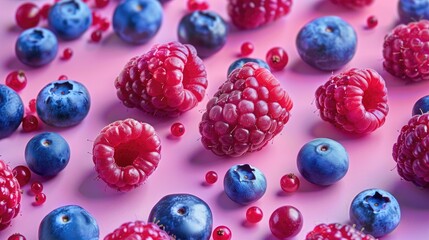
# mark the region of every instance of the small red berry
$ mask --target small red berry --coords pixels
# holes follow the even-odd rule
[[[36,113],[36,99],[31,99],[29,102],[28,107],[29,105],[29,110],[34,113],[35,111]]]
[[[284,69],[288,62],[288,56],[286,52],[283,48],[279,47],[273,47],[275,48],[271,48],[267,53],[266,57],[266,61],[272,70],[274,70],[279,71]]]
[[[283,176],[280,181],[280,185],[283,191],[289,193],[291,193],[297,191],[300,185],[300,181],[298,177],[295,174],[291,173]]]
[[[214,240],[230,240],[232,238],[232,234],[231,230],[227,227],[225,226],[218,226],[213,230],[213,234],[212,235]]]
[[[92,41],[97,43],[98,41],[99,43],[102,37],[102,31],[100,30],[96,30],[92,32],[91,35],[91,39]]]
[[[94,26],[98,25],[101,19],[101,17],[97,12],[93,11],[92,12],[92,26]]]
[[[9,73],[6,78],[5,80],[5,84],[11,88],[16,91],[19,91],[23,89],[27,84],[27,78],[24,72],[20,70],[18,71],[14,71]]]
[[[185,128],[183,124],[181,123],[175,122],[177,123],[174,123],[171,127],[171,134],[174,136],[178,137],[182,136],[185,132]]]
[[[241,46],[241,55],[243,56],[247,56],[251,54],[254,50],[254,45],[250,42],[244,42]]]
[[[378,20],[375,16],[371,16],[367,18],[367,26],[370,30],[371,29],[377,26],[378,24]]]
[[[203,10],[207,10],[209,8],[209,4],[204,0],[188,0],[187,3],[187,7],[189,11]]]
[[[39,7],[33,3],[27,3],[20,5],[16,11],[15,16],[16,22],[18,26],[24,29],[32,28],[37,26],[40,20],[40,14]]]
[[[206,183],[210,184],[214,184],[218,179],[218,174],[214,171],[208,171],[205,176]]]
[[[25,116],[22,121],[22,127],[24,132],[29,132],[34,131],[38,129],[39,122],[37,117],[33,115],[30,114]]]
[[[66,60],[70,59],[73,55],[73,50],[71,48],[67,48],[65,49],[64,49],[62,57],[62,59]]]
[[[66,80],[69,78],[65,75],[60,75],[58,79],[59,80]]]
[[[31,176],[31,172],[29,168],[23,165],[18,165],[20,166],[16,166],[12,171],[13,174],[16,179],[17,179],[20,186],[21,187],[22,187],[27,184],[30,180]]]
[[[46,195],[43,193],[38,193],[37,195],[36,193],[35,200],[35,204],[37,205],[41,205],[46,202]]]
[[[98,29],[102,31],[104,31],[108,30],[109,26],[110,28],[110,23],[108,19],[106,18],[101,18],[99,21],[99,27]]]
[[[32,183],[31,186],[31,192],[35,194],[37,194],[42,193],[43,189],[43,187],[42,183],[41,183],[37,181],[36,181]]]
[[[273,235],[280,239],[290,238],[297,235],[301,230],[303,226],[303,218],[301,212],[293,206],[283,206],[278,208],[274,211],[270,217],[269,222],[270,231],[271,231]]]
[[[253,206],[249,208],[248,208],[246,212],[246,218],[249,223],[256,223],[261,221],[263,217],[263,213],[261,209],[259,207]]]
[[[95,6],[99,8],[103,8],[107,6],[109,4],[110,0],[95,0]]]
[[[10,236],[9,237],[7,240],[26,240],[26,239],[22,234],[16,233]]]
[[[40,14],[43,19],[47,19],[48,17],[49,11],[51,7],[51,4],[47,4],[49,3],[42,5],[41,9],[40,10]]]

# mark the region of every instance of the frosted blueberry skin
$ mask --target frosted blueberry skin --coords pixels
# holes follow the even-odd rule
[[[16,42],[15,47],[15,52],[17,57],[19,61],[28,66],[33,67],[38,67],[43,66],[51,62],[56,57],[58,50],[58,41],[56,37],[50,30],[38,27],[25,30],[19,36]]]
[[[421,20],[422,19],[429,19],[429,0],[400,0],[398,3],[398,11],[400,18],[401,22],[406,24],[407,23]]]
[[[417,115],[421,115],[428,112],[429,110],[429,95],[422,97],[416,101],[412,109],[412,116]]]
[[[127,0],[119,3],[114,12],[112,23],[115,33],[124,41],[131,44],[144,44],[154,37],[160,28],[163,20],[163,10],[159,1],[155,0]]]
[[[245,63],[249,62],[253,62],[258,64],[259,66],[267,69],[270,70],[270,68],[266,62],[260,59],[254,58],[240,58],[235,61],[229,66],[227,74],[228,75],[234,70],[238,68],[241,68]]]
[[[353,57],[356,51],[357,41],[357,36],[355,30],[347,22],[336,16],[327,16],[318,18],[310,22],[303,27],[298,34],[296,41],[296,44],[298,52],[303,61],[319,70],[330,71],[339,69],[348,63]]]
[[[50,10],[48,16],[48,23],[51,30],[60,38],[66,40],[71,40],[79,38],[82,35],[88,30],[92,23],[92,16],[91,11],[87,4],[79,0],[61,0],[53,5]]]
[[[66,206],[60,207],[52,211],[43,218],[39,226],[38,235],[39,240],[75,240],[79,239],[86,240],[99,240],[99,228],[97,223],[94,217],[82,207],[75,205],[68,205]]]
[[[226,23],[220,15],[212,11],[194,11],[184,16],[179,23],[178,30],[178,38],[180,43],[193,45],[197,50],[198,57],[205,58],[211,56],[220,50],[226,44],[228,29]]]
[[[19,95],[12,89],[6,85],[0,84],[0,140],[9,136],[18,128],[21,123],[24,114],[24,110],[23,103]]]
[[[370,189],[362,191],[353,200],[350,207],[350,219],[352,224],[356,224],[356,229],[363,229],[363,232],[368,233],[377,238],[382,237],[390,233],[398,226],[401,216],[400,207],[395,197],[388,192],[380,189]]]

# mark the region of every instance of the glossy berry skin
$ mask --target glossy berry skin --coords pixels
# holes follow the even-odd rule
[[[38,118],[35,116],[30,114],[25,116],[22,121],[22,128],[24,132],[30,132],[34,131],[38,129],[39,123]]]
[[[224,226],[217,226],[213,231],[212,237],[213,235],[213,240],[228,240],[232,239],[232,233],[230,229],[228,227]]]
[[[137,221],[132,222],[128,222],[123,224],[105,237],[104,236],[104,240],[110,240],[135,239],[139,239],[146,240],[144,239],[161,240],[171,240],[171,237],[155,223],[147,223],[143,221]]]
[[[151,125],[132,119],[126,119],[114,122],[104,127],[93,143],[93,161],[95,165],[95,169],[101,179],[107,183],[110,187],[124,192],[129,191],[143,184],[147,179],[156,169],[161,158],[160,152],[161,148],[161,144],[160,139]]]
[[[297,157],[297,167],[302,176],[308,181],[316,185],[325,186],[331,185],[343,178],[347,172],[349,167],[349,160],[348,153],[342,145],[334,140],[326,138],[317,138],[305,144],[300,150]]]
[[[29,102],[28,106],[30,111],[30,112],[35,113],[36,111],[36,99],[31,99]]]
[[[274,47],[269,50],[266,55],[266,61],[270,67],[270,69],[277,71],[283,70],[286,66],[289,60],[288,55],[284,49],[280,47]]]
[[[303,218],[301,212],[296,208],[292,206],[286,205],[288,206],[283,206],[276,209],[271,215],[269,220],[269,224],[270,230],[273,235],[279,239],[285,239],[293,237],[297,235],[301,230],[303,226]]]
[[[20,28],[25,29],[36,27],[39,23],[41,17],[40,13],[39,8],[36,4],[28,2],[21,5],[20,5],[16,11],[15,15],[15,19],[17,24]]]
[[[56,57],[58,50],[58,42],[56,37],[50,30],[42,28],[31,28],[22,32],[19,36],[16,42],[15,47],[15,53],[19,61],[28,66],[35,67],[40,67],[45,65],[51,62]]]
[[[311,66],[319,70],[330,71],[339,69],[346,65],[352,59],[355,54],[357,45],[357,36],[355,31],[352,26],[339,17],[335,16],[326,16],[315,19],[308,23],[300,30],[296,39],[296,44],[298,52],[302,60]]]
[[[422,19],[426,19],[429,20],[429,1],[427,0],[399,0],[398,3],[398,7],[397,7],[399,15],[401,22],[406,24],[412,22],[418,21]]]
[[[209,7],[209,5],[207,1],[205,0],[187,0],[187,9],[190,11],[203,10],[207,10]]]
[[[78,239],[95,240],[99,240],[99,228],[97,223],[94,217],[82,207],[75,205],[67,205],[58,208],[52,211],[45,216],[42,220],[39,226],[38,235],[39,239],[48,240],[74,240]]]
[[[261,209],[259,207],[253,206],[249,208],[248,208],[246,212],[246,218],[249,223],[257,223],[261,221],[263,217],[263,213]]]
[[[429,95],[426,95],[417,100],[413,106],[412,111],[412,116],[417,115],[421,115],[429,111]]]
[[[10,236],[9,237],[7,240],[26,240],[26,239],[22,234],[16,233]]]
[[[36,103],[37,113],[39,117],[45,124],[56,127],[70,127],[79,124],[87,115],[90,108],[91,102],[89,93],[87,89],[82,83],[72,80],[57,80],[59,81],[54,81],[46,85],[39,93],[36,99]]]
[[[45,5],[44,3],[40,9],[40,15],[42,19],[47,19],[49,14],[49,11],[52,6],[51,4],[47,3],[45,3]]]
[[[95,43],[97,43],[101,41],[102,37],[102,31],[100,30],[96,30],[92,32],[91,35],[91,41]]]
[[[352,224],[355,224],[357,229],[363,229],[363,233],[367,233],[377,238],[382,237],[392,232],[399,224],[401,216],[400,206],[395,197],[388,192],[381,189],[368,189],[359,193],[352,201],[349,212],[350,216],[350,220]]]
[[[79,0],[62,0],[57,2],[50,8],[48,16],[48,22],[49,26],[56,34],[60,38],[66,40],[73,40],[78,38],[82,35],[88,30],[91,25],[92,21],[92,16],[91,11],[87,4]]]
[[[211,184],[215,184],[213,183],[217,182],[218,178],[218,174],[214,171],[208,171],[205,176],[205,179],[206,183]]]
[[[300,185],[300,181],[298,177],[295,174],[291,173],[283,176],[280,181],[280,185],[282,190],[287,193],[291,193],[295,192],[299,189]]]
[[[254,45],[250,42],[244,42],[241,46],[240,51],[241,49],[240,53],[241,51],[241,56],[247,56],[251,54],[254,50]]]
[[[41,192],[42,193],[37,193],[35,196],[35,202],[33,202],[37,205],[41,205],[45,203],[46,201],[46,196],[45,194]]]
[[[244,164],[240,165],[236,165],[230,168],[225,175],[223,185],[224,183],[224,190],[227,196],[233,201],[239,204],[243,205],[247,205],[256,201],[260,199],[265,194],[267,186],[267,181],[265,175],[258,169],[248,164]]]
[[[43,187],[42,183],[35,181],[37,182],[33,182],[31,185],[31,192],[35,194],[38,194],[42,192],[43,191]]]
[[[268,70],[270,70],[270,68],[267,63],[263,60],[255,58],[240,58],[238,59],[232,63],[230,65],[228,69],[227,75],[229,75],[235,69],[243,67],[244,64],[248,62],[252,62],[256,63],[261,67],[265,68]]]
[[[8,227],[13,219],[17,216],[20,210],[21,198],[21,191],[20,186],[18,181],[15,177],[10,167],[2,160],[0,160],[0,209],[3,209],[0,213],[0,231]]]
[[[65,49],[64,49],[62,57],[62,59],[67,60],[69,60],[73,55],[73,50],[71,48],[67,48]]]
[[[213,218],[210,207],[202,199],[190,194],[171,194],[163,197],[157,202],[150,212],[148,221],[155,223],[163,227],[164,230],[177,239],[182,239],[209,240],[212,232]]]
[[[19,70],[20,71],[14,71],[9,73],[6,77],[5,84],[11,88],[15,91],[17,91],[17,92],[23,89],[24,89],[27,84],[27,78],[24,72]]]
[[[211,56],[221,50],[225,44],[227,39],[228,29],[226,22],[220,15],[212,11],[204,11],[198,10],[188,13],[187,15],[183,16],[178,25],[178,39],[180,43],[193,45],[196,49],[199,57],[204,58]]]
[[[353,226],[336,223],[330,224],[320,224],[314,227],[314,229],[307,234],[305,240],[377,240],[373,236],[364,233],[358,230]]]
[[[370,29],[375,28],[378,24],[378,19],[374,16],[369,16],[367,19],[367,27]]]
[[[23,118],[24,112],[24,108],[23,103],[19,95],[12,89],[5,85],[0,84],[0,139],[6,138],[11,135],[19,126]]]
[[[13,170],[12,169],[13,175],[18,181],[20,187],[27,185],[31,178],[31,172],[29,168],[23,165],[18,165],[20,166],[16,166]]]
[[[341,5],[349,8],[356,9],[362,8],[366,7],[370,5],[375,1],[373,0],[331,0],[331,2],[333,2],[335,4]]]
[[[185,132],[185,128],[183,124],[177,122],[172,125],[170,130],[172,135],[176,137],[178,137],[182,136]]]
[[[161,4],[156,0],[129,0],[120,2],[115,9],[112,22],[114,31],[119,37],[119,38],[128,43],[133,44],[143,44],[147,42],[155,36],[160,28],[163,20],[163,10]]]

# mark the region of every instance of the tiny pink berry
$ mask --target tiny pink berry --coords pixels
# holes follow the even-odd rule
[[[38,193],[37,195],[36,193],[35,200],[35,204],[37,205],[41,205],[45,203],[46,201],[46,195],[43,193]]]
[[[367,18],[367,27],[370,29],[375,28],[378,24],[378,20],[375,16],[371,16]]]
[[[214,171],[208,171],[205,176],[205,179],[208,184],[215,184],[213,183],[217,182],[218,178],[218,174]]]
[[[37,194],[42,193],[43,189],[43,187],[42,183],[41,183],[37,181],[36,181],[32,183],[31,186],[31,192],[35,194]]]
[[[33,115],[29,114],[24,117],[22,121],[22,128],[24,132],[31,132],[37,130],[39,125],[39,122],[37,117]]]
[[[29,101],[29,105],[28,105],[31,112],[35,113],[36,111],[36,99],[32,99]]]
[[[64,49],[62,57],[62,59],[66,60],[70,59],[73,55],[73,50],[71,48],[67,48],[65,49]]]
[[[246,218],[249,223],[256,223],[261,221],[263,217],[263,213],[261,209],[259,207],[253,206],[249,208],[248,208],[246,212]]]
[[[66,80],[69,78],[65,75],[60,75],[58,79],[59,80]]]
[[[241,46],[241,56],[247,56],[251,54],[254,50],[254,45],[250,42],[244,42]]]
[[[171,134],[174,136],[178,137],[182,136],[185,132],[185,128],[183,124],[178,122],[174,123],[171,127]]]
[[[19,71],[15,71],[11,72],[6,76],[5,83],[7,86],[18,92],[25,88],[25,87],[27,84],[27,78],[24,72],[20,70]]]

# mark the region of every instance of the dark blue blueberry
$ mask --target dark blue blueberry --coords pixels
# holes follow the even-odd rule
[[[266,62],[260,59],[252,58],[240,58],[235,61],[229,66],[227,74],[229,75],[232,71],[238,68],[241,68],[244,64],[248,62],[252,62],[256,63],[260,66],[269,70],[270,70],[270,68]]]
[[[18,128],[21,123],[24,114],[24,110],[23,103],[19,95],[12,89],[5,85],[0,84],[0,140],[9,136]]]
[[[57,34],[59,38],[66,40],[71,40],[79,38],[92,24],[92,14],[90,8],[87,6],[88,5],[80,0],[61,0],[53,5],[49,11],[48,20],[49,27]]]
[[[429,112],[429,95],[422,97],[416,101],[413,107],[412,112],[412,116],[417,115],[421,115],[425,113]]]
[[[320,70],[330,71],[339,69],[348,63],[353,57],[356,51],[357,37],[355,30],[347,22],[336,16],[327,16],[318,18],[310,22],[303,27],[298,34],[296,41],[298,52],[304,62]]]
[[[163,18],[163,10],[161,4],[156,0],[129,0],[125,1],[122,1],[116,8],[113,15],[113,28],[116,34],[123,40],[128,43],[135,44],[144,44],[154,37],[160,28]]]
[[[56,57],[58,50],[58,42],[56,36],[50,31],[46,29],[42,28],[32,28],[28,29],[21,33],[16,42],[15,48],[15,52],[18,59],[24,64],[33,67],[39,67],[45,65],[49,63]]]
[[[429,0],[400,0],[398,3],[398,11],[400,18],[401,22],[406,23],[422,20],[420,19],[429,19]]]
[[[36,99],[36,104],[37,114],[44,123],[51,126],[60,127],[67,127],[75,125],[81,122],[87,115],[91,105],[89,93],[85,86],[78,82],[71,80],[61,80],[59,81],[55,81],[45,86],[39,93]]]
[[[220,15],[212,11],[201,11],[194,11],[184,16],[181,20],[178,27],[178,38],[181,43],[193,45],[197,50],[198,56],[204,58],[212,55],[220,50],[225,45],[227,38],[227,31],[228,33],[227,25]]]

